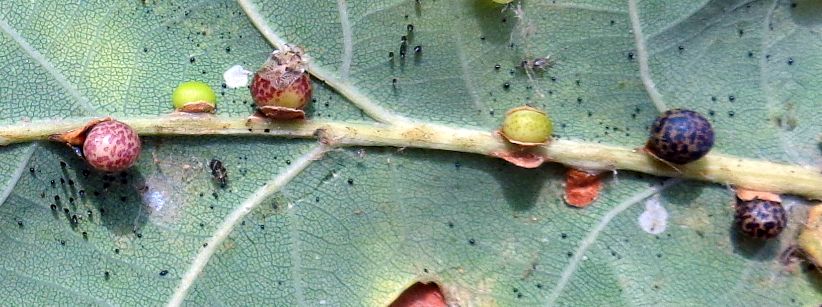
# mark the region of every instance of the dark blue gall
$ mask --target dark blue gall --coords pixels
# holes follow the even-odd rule
[[[750,237],[760,239],[768,239],[773,238],[780,234],[787,224],[787,217],[786,210],[779,202],[757,199],[746,201],[737,198],[735,221],[741,232]]]
[[[650,137],[645,148],[658,158],[674,164],[685,164],[699,159],[707,154],[711,149],[714,143],[714,133],[711,125],[705,117],[696,112],[683,109],[673,109],[665,112],[655,119],[650,131]]]

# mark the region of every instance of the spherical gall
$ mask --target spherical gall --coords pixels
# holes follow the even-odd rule
[[[785,210],[781,203],[773,201],[757,199],[746,201],[737,198],[735,221],[738,228],[742,233],[750,237],[760,239],[768,239],[773,238],[779,235],[785,227],[787,223],[787,215]]]
[[[512,109],[507,112],[501,128],[499,132],[505,139],[512,143],[524,146],[534,146],[547,143],[550,138],[552,131],[552,123],[547,114],[535,108],[528,106],[523,106]]]
[[[83,150],[87,163],[97,170],[108,172],[114,172],[126,170],[136,162],[139,156],[141,149],[141,143],[138,135],[133,129],[124,123],[117,121],[111,120],[96,124],[89,131],[83,145]]]
[[[212,112],[216,106],[216,95],[208,84],[198,81],[189,81],[180,84],[173,92],[172,97],[172,103],[175,109],[186,112],[198,113],[207,112]]]
[[[513,0],[492,0],[493,2],[501,4],[507,4],[513,2]]]
[[[252,96],[259,110],[269,118],[278,119],[297,119],[304,118],[304,108],[310,100],[312,92],[310,76],[306,72],[306,60],[300,47],[290,46],[282,50],[274,51],[266,62],[255,74],[250,88]]]
[[[674,109],[665,112],[655,119],[650,131],[650,137],[646,145],[647,151],[656,157],[665,161],[676,164],[685,164],[700,159],[710,151],[714,143],[714,133],[711,125],[705,117],[696,112],[683,109]]]

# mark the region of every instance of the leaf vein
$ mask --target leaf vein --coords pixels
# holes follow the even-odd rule
[[[208,241],[208,246],[202,248],[193,260],[189,268],[171,297],[167,305],[170,306],[180,306],[185,298],[190,288],[203,270],[222,243],[232,232],[235,226],[242,222],[243,218],[261,203],[269,196],[278,191],[298,175],[308,166],[314,161],[320,158],[329,148],[324,145],[318,145],[295,161],[282,173],[276,176],[266,184],[256,191],[238,207],[228,215]]]
[[[77,100],[79,106],[86,112],[92,115],[97,114],[96,110],[90,105],[88,98],[84,97],[68,80],[63,74],[59,72],[49,60],[26,41],[11,25],[7,23],[5,19],[0,19],[0,30],[5,33],[32,59],[49,73],[59,85],[65,89],[69,94]]]
[[[348,79],[350,72],[353,51],[352,32],[353,31],[351,25],[349,18],[347,6],[347,0],[337,0],[337,6],[338,8],[343,38],[343,52],[340,71],[341,79],[346,80]]]
[[[349,83],[330,72],[313,62],[309,62],[308,67],[308,71],[316,78],[324,82],[345,97],[353,104],[373,119],[383,123],[408,123],[410,120],[402,116],[395,114],[376,103]],[[256,28],[275,48],[282,49],[286,47],[287,42],[276,34],[268,25],[265,19],[261,14],[255,4],[250,0],[236,0]]]
[[[0,194],[0,206],[6,203],[5,202],[19,181],[25,168],[28,164],[32,157],[35,149],[37,145],[33,143],[23,154],[23,157],[15,170],[12,174],[10,179],[6,184],[6,186]]]
[[[655,185],[625,200],[606,213],[598,223],[594,226],[580,243],[568,264],[563,271],[559,280],[547,300],[547,306],[552,306],[557,300],[579,266],[585,254],[590,247],[596,240],[600,234],[610,222],[615,217],[635,204],[672,186],[682,181],[678,179],[671,179],[660,185]]]
[[[640,77],[647,92],[652,102],[659,112],[663,112],[668,109],[662,98],[662,96],[658,91],[652,78],[648,62],[648,52],[644,36],[643,37],[638,11],[637,0],[628,0],[629,12],[629,16],[635,40],[637,52],[637,58],[639,66]]]

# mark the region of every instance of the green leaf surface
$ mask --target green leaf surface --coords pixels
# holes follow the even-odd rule
[[[94,172],[63,145],[41,142],[0,147],[0,268],[7,276],[0,281],[0,294],[8,304],[165,305],[228,215],[243,204],[256,207],[234,227],[194,280],[184,302],[189,305],[385,305],[415,281],[438,281],[453,302],[467,305],[814,305],[822,301],[816,273],[780,262],[780,255],[791,243],[798,217],[779,240],[763,243],[739,237],[732,226],[732,192],[722,185],[674,181],[626,172],[610,175],[598,201],[583,210],[566,206],[562,199],[565,168],[558,164],[527,171],[489,157],[429,150],[382,148],[333,149],[315,161],[309,154],[319,146],[315,141],[248,137],[145,137],[139,164],[126,173],[107,175]],[[658,110],[652,101],[656,91],[668,108],[683,107],[707,114],[717,133],[716,152],[814,167],[822,164],[818,142],[822,112],[817,86],[822,68],[822,8],[817,1],[519,1],[522,11],[483,0],[273,1],[0,1],[0,123],[110,115],[121,118],[169,113],[171,92],[179,82],[198,79],[211,85],[218,94],[218,117],[246,117],[254,108],[247,88],[222,88],[222,73],[236,63],[254,71],[274,48],[262,35],[267,30],[289,43],[305,47],[314,64],[390,112],[417,121],[496,130],[506,110],[529,102],[546,110],[553,117],[556,137],[640,147]],[[308,117],[355,122],[372,121],[357,105],[317,80]],[[667,228],[656,235],[642,230],[637,219],[655,199],[667,210]],[[549,55],[557,62],[553,68],[528,74],[518,66],[522,60]],[[214,157],[224,161],[230,182],[224,190],[212,178],[207,163]],[[790,198],[792,217],[799,216],[806,203]],[[404,60],[399,54],[402,35],[409,40]],[[643,54],[647,55],[648,75],[640,73]],[[282,187],[258,198],[270,186]]]

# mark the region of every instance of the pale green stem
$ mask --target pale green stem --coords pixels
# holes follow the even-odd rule
[[[228,118],[203,115],[172,114],[164,116],[117,119],[131,125],[140,135],[263,135],[292,138],[315,138],[331,146],[385,146],[435,149],[488,155],[519,150],[493,132],[473,129],[458,128],[437,124],[415,123],[385,124],[336,122],[332,121],[274,122],[258,118]],[[822,172],[817,169],[712,153],[697,161],[674,169],[656,160],[638,149],[570,140],[558,139],[530,151],[552,161],[576,168],[594,171],[628,170],[666,177],[680,177],[748,188],[754,190],[798,195],[812,199],[822,199]],[[0,127],[0,145],[32,141],[46,140],[51,135],[83,126],[86,120],[70,120],[21,123]]]

